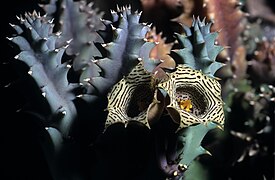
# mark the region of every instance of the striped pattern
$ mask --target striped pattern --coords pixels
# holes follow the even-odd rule
[[[178,130],[193,125],[210,122],[215,122],[222,126],[224,125],[224,119],[223,102],[221,98],[221,87],[218,81],[204,74],[185,65],[178,65],[176,71],[171,73],[167,73],[169,77],[168,80],[160,83],[155,87],[153,86],[151,73],[146,72],[140,62],[132,71],[129,75],[118,82],[112,89],[108,95],[108,116],[105,124],[105,128],[114,123],[124,123],[126,126],[129,121],[137,121],[144,124],[149,128],[150,128],[147,118],[148,112],[150,108],[150,105],[154,103],[154,93],[156,88],[160,88],[166,91],[170,98],[170,104],[166,107],[172,118],[176,122],[180,124]],[[186,100],[190,99],[192,103],[192,108],[190,112],[188,112],[180,108],[179,103],[180,100]]]
[[[149,129],[149,125],[146,118],[147,114],[147,110],[149,105],[153,100],[153,89],[151,89],[151,74],[145,71],[141,63],[139,63],[131,72],[128,76],[125,77],[116,84],[112,89],[108,95],[108,106],[107,108],[109,112],[107,118],[105,125],[105,128],[112,124],[120,122],[121,123],[125,123],[126,126],[129,121],[137,121],[145,124]]]
[[[167,108],[174,121],[178,122],[180,125],[178,130],[192,125],[203,123],[207,123],[208,121],[212,121],[217,123],[222,126],[224,125],[224,119],[223,102],[221,98],[221,87],[218,81],[206,75],[201,72],[180,64],[175,72],[169,74],[169,80],[158,84],[158,87],[161,88],[167,92],[170,98],[170,103]],[[178,101],[179,99],[183,100],[190,99],[192,103],[193,109],[190,113],[180,108]]]

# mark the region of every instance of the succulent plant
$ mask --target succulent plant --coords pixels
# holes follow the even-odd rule
[[[158,49],[162,42],[154,31],[150,32],[154,39],[145,43],[141,48],[148,51],[141,51],[140,64],[133,69],[131,73],[116,84],[108,95],[109,100],[108,109],[107,127],[116,122],[120,122],[126,125],[132,121],[136,121],[142,123],[149,128],[155,129],[160,122],[162,117],[169,115],[171,119],[178,127],[175,131],[175,138],[167,137],[168,141],[162,140],[158,143],[156,148],[160,167],[167,176],[176,179],[183,177],[183,173],[194,159],[201,154],[209,152],[200,146],[202,140],[209,130],[216,128],[223,128],[224,119],[223,104],[221,97],[221,87],[214,75],[217,70],[222,67],[222,63],[216,62],[214,58],[224,49],[214,44],[217,33],[210,33],[210,29],[211,23],[207,24],[199,19],[195,19],[191,29],[184,27],[186,34],[176,34],[183,48],[172,50],[180,56],[181,60],[175,61],[172,57],[168,57],[170,52],[165,50],[172,48],[168,45]],[[163,143],[171,147],[174,150],[162,149]],[[156,56],[153,51],[164,50],[160,56]]]
[[[274,24],[265,20],[265,18],[257,17],[250,10],[253,1],[247,2],[241,2],[235,1],[236,6],[224,6],[224,10],[226,9],[239,7],[230,20],[220,21],[221,16],[213,16],[215,25],[220,25],[225,22],[227,23],[222,29],[220,33],[222,38],[222,33],[232,28],[225,28],[235,23],[239,22],[234,29],[225,39],[229,40],[227,45],[222,43],[221,38],[219,44],[232,46],[224,52],[231,54],[230,58],[226,65],[217,72],[217,76],[222,78],[222,96],[225,103],[225,110],[226,122],[224,135],[218,138],[218,141],[213,142],[213,147],[207,145],[207,148],[212,150],[214,156],[220,158],[212,162],[206,158],[201,158],[200,161],[204,168],[209,168],[208,173],[208,177],[215,179],[221,179],[226,178],[237,179],[241,178],[246,179],[270,179],[274,178],[270,167],[273,167],[271,161],[274,160],[274,155],[273,141],[271,137],[274,131],[274,125],[273,121],[268,119],[274,119],[274,96],[273,92],[274,77],[272,77],[273,61],[274,57],[272,44],[274,36]],[[209,1],[206,5],[207,11],[211,10],[211,7],[216,8],[219,1]],[[239,36],[237,41],[231,41],[234,44],[230,44],[230,39],[234,38],[236,31]],[[218,61],[224,62],[222,57],[218,57]],[[230,147],[231,150],[223,149],[222,147]],[[216,175],[214,169],[221,172]],[[223,7],[215,9],[219,12]],[[220,167],[216,164],[226,164]],[[222,149],[219,152],[213,149]],[[218,143],[221,147],[217,148]],[[209,12],[210,17],[212,12]]]
[[[112,11],[113,17],[113,23],[101,19],[102,15],[93,10],[91,4],[88,4],[84,1],[77,2],[71,0],[59,1],[62,10],[59,16],[59,22],[55,22],[51,19],[56,9],[56,5],[57,1],[52,1],[48,4],[42,6],[48,14],[41,16],[39,12],[28,13],[18,18],[20,22],[16,25],[10,24],[18,32],[14,37],[8,38],[11,41],[19,48],[20,53],[14,58],[22,61],[29,66],[28,74],[32,76],[49,105],[51,112],[44,114],[37,112],[43,119],[43,123],[51,140],[45,146],[45,154],[50,154],[48,158],[53,175],[59,177],[58,166],[61,160],[58,157],[62,149],[69,149],[68,146],[73,146],[70,142],[65,144],[64,140],[72,137],[72,132],[75,126],[75,121],[78,117],[78,112],[75,100],[80,98],[91,104],[97,103],[97,98],[103,99],[109,88],[136,65],[138,61],[137,56],[139,52],[139,48],[143,43],[145,34],[148,28],[147,26],[138,22],[140,16],[138,12],[132,13],[129,7],[117,10],[119,12]],[[112,42],[103,41],[105,35],[99,33],[106,29],[106,33],[111,33]],[[51,145],[55,149],[51,155],[50,150]],[[108,32],[108,27],[112,28],[112,32]],[[103,50],[104,56],[101,53]]]
[[[153,100],[154,92],[154,87],[151,86],[151,77],[150,73],[146,72],[143,67],[140,62],[132,71],[131,73],[116,84],[112,89],[108,96],[108,109],[109,113],[106,122],[106,129],[110,125],[115,124],[113,123],[120,122],[126,125],[132,121],[137,121],[142,123],[150,128],[149,124],[147,120],[147,110],[146,110]]]
[[[59,48],[55,48],[56,39],[58,38],[58,35],[52,33],[52,29],[51,22],[44,20],[38,13],[34,12],[33,14],[26,14],[24,18],[20,18],[20,25],[12,25],[19,35],[15,37],[10,38],[11,42],[18,44],[21,52],[15,56],[15,59],[21,60],[30,67],[28,74],[32,76],[36,81],[41,90],[41,94],[47,99],[52,109],[53,114],[49,122],[52,122],[53,126],[59,127],[61,132],[68,135],[71,124],[76,114],[76,110],[72,102],[73,98],[72,90],[78,86],[73,83],[69,83],[66,77],[70,66],[68,63],[62,63],[61,59],[66,48],[66,46]],[[62,119],[62,121],[58,120]]]
[[[188,168],[200,154],[210,154],[201,144],[204,138],[210,130],[217,128],[222,129],[225,121],[221,88],[216,73],[224,64],[215,60],[224,47],[214,44],[219,32],[211,32],[212,22],[208,23],[194,18],[191,27],[185,25],[181,26],[183,33],[173,32],[175,42],[167,43],[165,38],[154,29],[145,23],[140,22],[141,13],[132,11],[130,6],[118,7],[116,11],[110,9],[112,20],[103,20],[103,15],[93,8],[93,4],[89,4],[84,1],[62,0],[52,0],[47,4],[41,5],[46,15],[41,15],[36,11],[18,17],[19,23],[12,26],[18,34],[8,39],[19,49],[19,54],[15,56],[15,60],[20,60],[27,65],[29,69],[27,73],[31,75],[50,109],[50,113],[40,114],[42,118],[46,140],[41,143],[52,174],[55,179],[72,179],[76,177],[80,179],[90,179],[92,175],[87,177],[85,170],[77,168],[81,162],[76,160],[82,149],[78,145],[78,139],[74,139],[73,130],[77,129],[76,125],[81,119],[80,111],[85,108],[93,113],[98,114],[107,109],[107,117],[100,117],[101,124],[105,125],[100,131],[100,136],[104,136],[105,131],[117,123],[125,124],[125,128],[132,122],[136,122],[151,131],[154,137],[155,158],[159,167],[165,178],[181,179]],[[99,102],[107,100],[107,106],[94,113]],[[75,102],[80,99],[84,100],[86,107],[81,107]],[[163,124],[167,121],[170,125],[164,128]],[[88,149],[88,144],[84,150]],[[53,20],[56,15],[57,19]]]

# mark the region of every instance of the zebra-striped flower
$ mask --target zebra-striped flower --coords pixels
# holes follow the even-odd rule
[[[214,44],[217,33],[210,33],[210,29],[211,23],[206,25],[204,21],[195,20],[190,30],[186,26],[187,36],[177,34],[178,40],[183,48],[173,50],[180,58],[176,60],[169,54],[172,47],[160,42],[148,42],[143,45],[140,59],[143,60],[125,77],[114,86],[108,95],[108,115],[105,128],[117,122],[121,122],[126,125],[132,121],[140,122],[149,128],[154,129],[156,153],[159,167],[168,177],[173,177],[177,179],[183,175],[187,168],[196,157],[202,154],[210,154],[207,150],[201,146],[201,142],[209,130],[216,128],[223,128],[224,120],[223,101],[221,95],[221,86],[213,74],[224,65],[215,61],[216,56],[223,48]]]
[[[155,84],[151,74],[146,71],[140,63],[133,69],[131,73],[116,84],[108,95],[108,116],[106,122],[106,127],[117,122],[127,123],[132,120],[140,122],[150,128],[150,122],[155,121],[160,117],[165,107],[173,120],[180,125],[178,129],[181,129],[196,124],[205,123],[212,121],[222,126],[224,122],[223,103],[221,96],[221,86],[217,80],[206,75],[185,65],[178,65],[175,72],[167,73],[169,77],[167,81]],[[166,100],[160,96],[160,91],[164,97],[167,96]]]
[[[108,95],[108,116],[105,125],[106,129],[110,125],[118,122],[128,124],[129,121],[137,121],[142,123],[149,127],[147,119],[147,110],[149,106],[153,101],[154,97],[154,88],[152,82],[151,74],[145,71],[141,63],[139,63],[129,74],[129,75],[120,80],[116,85],[114,85],[112,89]]]
[[[158,84],[158,88],[162,89],[169,97],[169,103],[166,108],[173,120],[177,123],[179,123],[179,129],[185,128],[195,124],[206,123],[210,121],[215,122],[221,126],[223,126],[224,122],[224,118],[223,103],[221,96],[221,86],[217,80],[206,75],[200,71],[191,68],[185,65],[179,64],[175,72],[169,73],[168,81],[163,82]]]

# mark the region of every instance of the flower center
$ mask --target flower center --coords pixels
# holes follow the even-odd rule
[[[176,99],[178,103],[180,109],[193,114],[197,116],[203,115],[205,112],[207,108],[207,103],[206,99],[203,94],[201,89],[200,89],[195,86],[181,86],[176,89]]]
[[[132,117],[132,118],[138,116],[139,114],[147,109],[152,101],[153,101],[153,92],[149,85],[148,84],[144,84],[142,85],[138,85],[134,90],[129,100],[129,105],[128,105],[126,113],[127,113],[127,116]]]
[[[179,102],[178,102],[181,109],[186,111],[189,112],[190,112],[193,106],[192,107],[192,103],[190,99],[186,99],[188,100],[179,100]]]

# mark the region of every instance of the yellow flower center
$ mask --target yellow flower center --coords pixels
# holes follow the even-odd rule
[[[186,111],[189,112],[191,111],[192,107],[192,103],[190,99],[186,99],[188,100],[179,100],[179,105],[181,109]]]

